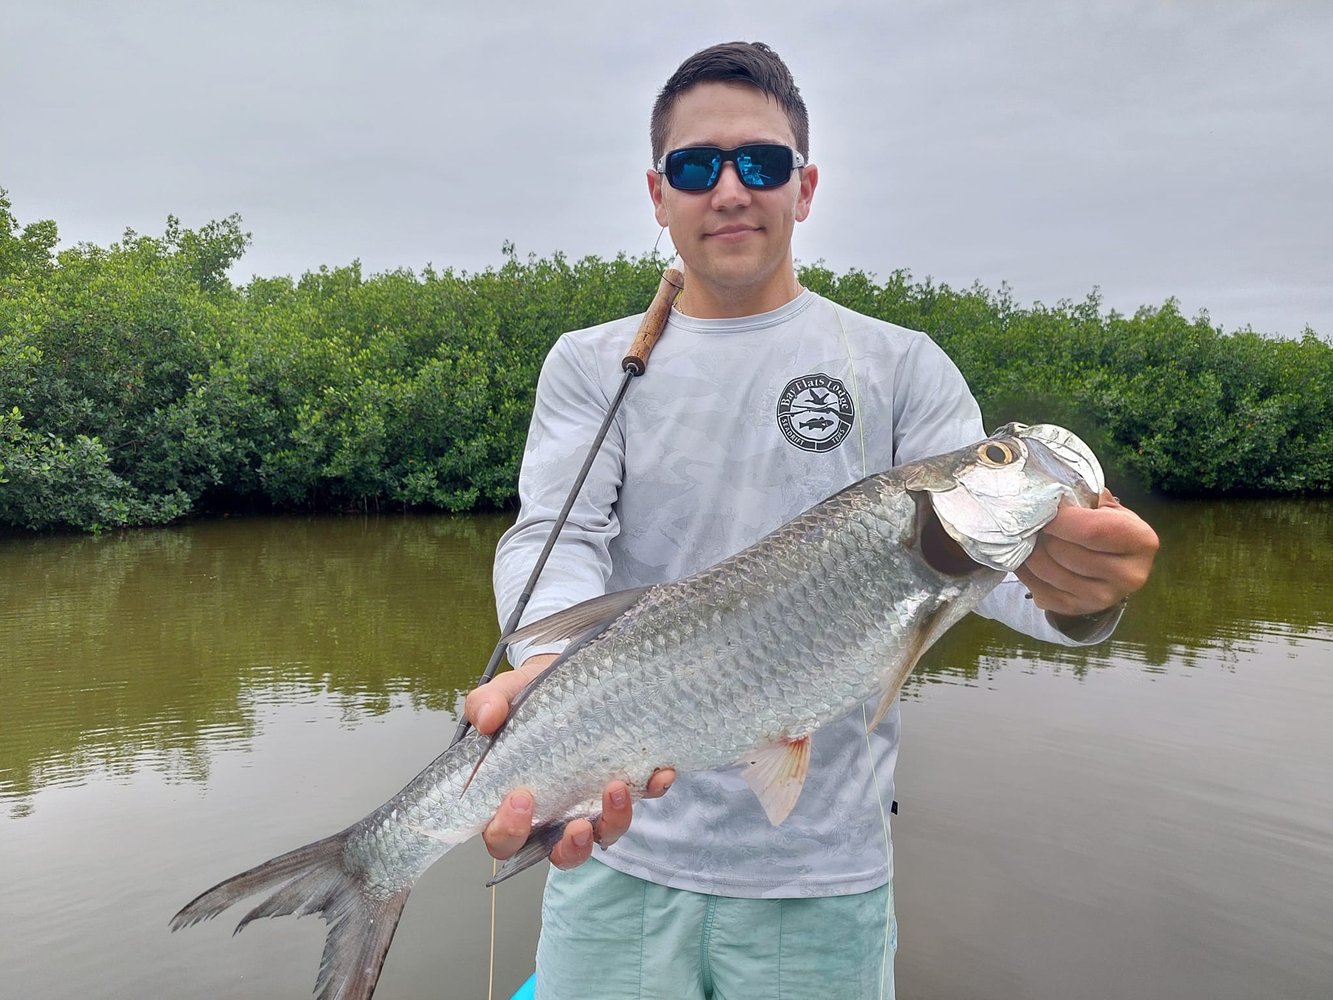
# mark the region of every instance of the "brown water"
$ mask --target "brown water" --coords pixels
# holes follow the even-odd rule
[[[234,939],[224,921],[169,935],[166,920],[189,898],[219,878],[355,820],[413,776],[449,739],[454,704],[483,664],[495,637],[488,566],[501,518],[233,519],[117,537],[0,540],[0,997],[301,997],[310,995],[325,926],[316,920],[261,922]],[[900,935],[898,993],[906,1000],[1124,998],[1332,998],[1333,980],[1333,502],[1174,503],[1146,511],[1165,541],[1156,574],[1111,642],[1090,652],[1047,648],[978,619],[947,635],[906,693],[895,838]],[[407,909],[376,997],[486,997],[490,933],[489,858],[469,848],[448,856],[424,878]],[[534,870],[499,889],[495,996],[506,996],[530,972],[542,874]]]

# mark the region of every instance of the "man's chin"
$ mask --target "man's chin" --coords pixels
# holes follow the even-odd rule
[[[696,266],[687,261],[687,282],[690,272],[705,273],[712,283],[727,287],[748,287],[764,280],[764,273],[768,270],[757,242],[705,245]]]

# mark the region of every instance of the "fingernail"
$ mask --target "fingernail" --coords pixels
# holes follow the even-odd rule
[[[531,813],[533,805],[531,796],[525,793],[517,793],[511,799],[510,805],[512,810],[519,813]]]
[[[612,792],[610,798],[612,805],[617,808],[621,808],[625,806],[628,800],[628,796],[626,791],[622,789],[617,789]]]
[[[590,843],[592,839],[591,831],[587,830],[581,830],[573,835],[573,842],[575,846],[581,849],[587,847]]]

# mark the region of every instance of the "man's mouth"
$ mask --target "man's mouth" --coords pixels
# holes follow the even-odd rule
[[[740,225],[728,225],[707,233],[707,237],[729,240],[734,240],[759,231],[760,227]]]

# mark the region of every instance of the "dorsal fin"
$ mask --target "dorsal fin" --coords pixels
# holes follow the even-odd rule
[[[516,629],[502,638],[505,643],[528,640],[540,643],[558,641],[594,635],[634,604],[650,587],[646,586],[606,594],[589,599]]]
[[[467,790],[496,741],[507,726],[518,707],[578,649],[600,633],[651,588],[647,586],[602,595],[585,601],[517,629],[502,640],[507,643],[520,639],[531,639],[538,642],[571,640],[569,646],[540,674],[520,691],[511,702],[506,718],[492,734],[480,753],[471,773],[459,793],[460,799]]]

